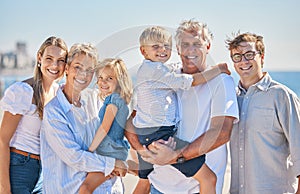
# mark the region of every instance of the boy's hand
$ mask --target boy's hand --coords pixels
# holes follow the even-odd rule
[[[231,74],[230,69],[229,71],[228,67],[226,63],[221,63],[217,65],[212,67],[213,68],[217,68],[222,72],[220,73],[225,73],[229,75]]]

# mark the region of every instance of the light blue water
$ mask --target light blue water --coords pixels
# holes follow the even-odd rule
[[[295,92],[299,98],[300,96],[300,72],[296,71],[287,72],[275,71],[269,71],[267,72],[271,75],[272,79],[285,85]],[[239,78],[238,80],[238,75],[234,72],[232,75],[235,81],[236,85],[237,85]]]
[[[300,71],[283,72],[275,71],[277,72],[270,71],[269,73],[273,79],[287,86],[291,89],[300,97]],[[0,98],[3,94],[5,89],[10,85],[16,81],[21,81],[31,76],[1,76],[0,81]],[[234,78],[236,85],[238,81],[238,75],[235,73],[231,74]]]

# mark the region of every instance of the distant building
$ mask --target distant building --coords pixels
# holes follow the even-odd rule
[[[27,46],[25,42],[17,42],[16,45],[16,50],[14,51],[4,53],[0,53],[0,70],[3,69],[22,69],[33,68],[34,64],[34,59],[30,56],[28,55],[27,50]]]

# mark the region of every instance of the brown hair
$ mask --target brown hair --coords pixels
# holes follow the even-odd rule
[[[265,47],[263,41],[263,37],[259,35],[255,35],[257,34],[246,32],[248,33],[239,34],[239,32],[238,32],[233,39],[228,38],[226,41],[227,46],[230,51],[234,49],[237,49],[240,45],[240,43],[245,42],[253,42],[255,43],[255,47],[257,51],[261,54],[264,54],[265,52]]]
[[[33,89],[34,93],[33,94],[33,98],[35,102],[37,107],[36,111],[37,111],[39,116],[42,120],[43,117],[44,101],[43,83],[42,85],[43,79],[43,77],[38,59],[38,55],[43,56],[45,49],[49,46],[56,46],[62,49],[68,53],[68,49],[66,43],[60,38],[58,38],[53,36],[48,38],[42,43],[37,53],[37,61],[34,70],[34,74],[33,79],[34,77]],[[67,53],[66,55],[66,61],[67,59]]]

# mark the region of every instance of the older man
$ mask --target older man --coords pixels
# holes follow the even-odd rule
[[[207,153],[206,163],[214,172],[217,176],[217,193],[222,193],[223,183],[227,160],[227,152],[225,144],[230,138],[233,122],[238,119],[238,110],[234,87],[233,79],[228,75],[222,74],[204,84],[190,88],[191,89],[178,92],[179,100],[179,112],[181,116],[181,124],[177,136],[181,139],[191,142],[188,146],[183,149],[174,151],[168,146],[159,141],[153,144],[152,152],[146,150],[135,140],[134,136],[127,135],[127,137],[135,149],[147,152],[145,160],[151,163],[160,165],[154,165],[154,170],[148,177],[151,183],[151,193],[195,193],[199,192],[199,185],[197,181],[191,177],[188,178],[179,171],[169,164],[185,165],[185,161]],[[178,51],[183,64],[177,64],[178,73],[186,73],[191,74],[205,71],[208,67],[206,61],[206,56],[210,48],[212,35],[206,25],[195,21],[190,20],[182,22],[177,30],[176,37],[176,43]],[[168,178],[172,176],[172,181]]]

